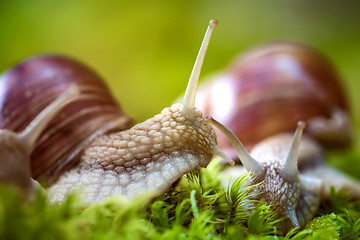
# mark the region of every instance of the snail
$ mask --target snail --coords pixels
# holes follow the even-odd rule
[[[41,135],[31,137],[38,140],[33,148],[31,163],[32,176],[36,179],[50,179],[48,191],[50,202],[63,201],[71,191],[78,191],[83,200],[90,203],[98,202],[115,195],[119,195],[131,198],[148,191],[158,194],[164,192],[178,179],[184,174],[198,168],[207,166],[214,154],[219,155],[234,165],[234,161],[224,154],[216,144],[215,132],[203,115],[194,105],[197,83],[212,31],[217,24],[216,20],[211,20],[206,32],[188,84],[183,104],[175,104],[153,117],[128,129],[131,119],[123,114],[98,76],[81,64],[73,60],[57,56],[42,56],[25,61],[11,69],[0,77],[0,84],[10,86],[9,91],[1,94],[2,104],[1,127],[17,131],[27,125],[34,127],[37,123],[37,118],[25,116],[23,112],[37,113],[56,97],[71,85],[77,87],[80,93],[52,120]],[[21,105],[21,103],[31,104],[16,111],[9,110],[11,106]],[[23,177],[30,178],[28,169]],[[40,113],[46,114],[48,107]],[[28,149],[24,154],[30,154]]]
[[[330,188],[334,187],[336,191],[345,190],[354,198],[360,198],[360,182],[341,172],[326,165],[323,159],[323,151],[329,148],[344,147],[350,144],[352,139],[350,121],[347,113],[348,107],[337,76],[328,63],[323,57],[310,48],[299,44],[288,42],[277,42],[260,47],[240,58],[235,60],[231,67],[200,88],[197,95],[197,106],[206,114],[217,118],[223,125],[212,119],[207,120],[220,129],[227,131],[225,126],[235,133],[228,132],[227,137],[237,143],[234,149],[243,166],[230,167],[223,173],[234,179],[246,172],[251,172],[253,184],[261,183],[256,191],[258,199],[264,199],[279,216],[284,219],[279,226],[279,230],[286,232],[293,226],[302,227],[313,218],[319,207],[320,202],[330,198]],[[224,147],[228,146],[228,142],[222,142],[222,138],[218,134],[218,143]],[[291,132],[297,121],[298,126],[294,135]],[[305,132],[305,121],[308,126]],[[228,152],[232,157],[235,153]],[[244,145],[237,139],[243,140]],[[251,150],[249,155],[247,149]]]

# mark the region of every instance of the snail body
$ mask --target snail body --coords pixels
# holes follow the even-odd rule
[[[198,168],[207,166],[214,153],[233,163],[217,146],[215,133],[202,114],[194,105],[197,84],[201,68],[212,31],[218,22],[212,19],[207,30],[190,78],[183,104],[177,104],[165,109],[159,114],[154,117],[127,130],[121,130],[128,127],[131,120],[119,109],[104,85],[93,72],[88,70],[80,64],[71,60],[58,57],[39,57],[19,65],[2,76],[3,81],[20,80],[20,86],[27,85],[43,86],[31,81],[37,79],[45,80],[51,96],[53,88],[62,91],[71,85],[77,86],[80,92],[79,96],[59,113],[40,137],[33,137],[39,139],[37,145],[46,140],[53,140],[52,144],[49,149],[34,150],[31,168],[36,179],[50,178],[49,197],[52,202],[62,201],[71,191],[78,191],[83,200],[90,203],[99,202],[111,196],[119,195],[131,198],[148,191],[158,194],[164,192],[179,178],[184,174]],[[31,97],[40,98],[33,92],[22,91],[23,96],[17,92],[11,92],[12,98],[21,101],[28,101]],[[32,74],[29,80],[15,76],[26,73],[27,67],[39,70]],[[3,108],[13,103],[6,98]],[[44,168],[38,175],[36,171],[37,165]],[[58,129],[63,138],[56,138]],[[47,157],[40,157],[44,150]],[[12,121],[8,121],[4,126],[11,125]],[[50,170],[45,166],[51,164]],[[85,131],[77,131],[77,127]],[[63,143],[67,149],[62,149]],[[55,159],[50,155],[56,155]],[[25,176],[30,178],[29,173]],[[69,122],[70,126],[65,127]],[[50,158],[48,163],[46,158]]]
[[[206,166],[212,158],[212,146],[216,140],[214,131],[210,125],[203,124],[205,120],[200,111],[196,111],[196,116],[190,120],[182,114],[182,105],[173,105],[172,107],[164,109],[162,113],[125,131],[104,135],[95,140],[86,150],[79,165],[62,176],[49,190],[50,195],[53,196],[53,200],[61,200],[75,186],[80,185],[87,200],[94,202],[101,200],[112,194],[132,197],[149,190],[160,192],[165,192],[170,186],[175,181],[190,170]]]

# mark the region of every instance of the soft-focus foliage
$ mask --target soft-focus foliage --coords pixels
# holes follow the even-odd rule
[[[246,187],[247,175],[241,176],[228,188],[224,188],[222,184],[223,180],[219,174],[220,166],[219,161],[215,160],[205,169],[188,174],[182,178],[179,184],[164,195],[154,199],[145,195],[130,201],[118,198],[112,198],[104,202],[90,206],[86,206],[73,196],[69,197],[66,201],[60,204],[52,205],[47,202],[43,192],[39,192],[34,202],[30,203],[25,201],[14,191],[3,186],[0,190],[0,239],[110,239],[235,239],[358,239],[360,226],[359,207],[360,202],[351,202],[338,195],[333,195],[332,200],[323,210],[335,209],[335,213],[326,214],[318,217],[308,223],[304,230],[293,229],[284,237],[276,236],[276,219],[274,213],[270,211],[269,207],[260,202],[251,201],[247,199],[253,187]],[[348,207],[343,209],[339,204]]]

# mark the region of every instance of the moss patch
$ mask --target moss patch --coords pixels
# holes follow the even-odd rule
[[[351,202],[341,195],[333,195],[330,202],[323,206],[322,215],[309,222],[303,230],[294,229],[285,236],[277,236],[276,223],[276,217],[269,207],[261,202],[250,201],[246,198],[253,187],[246,187],[247,175],[241,176],[227,189],[222,186],[219,172],[221,168],[219,161],[214,160],[207,168],[185,175],[176,187],[171,188],[169,192],[155,199],[150,196],[143,195],[130,202],[120,198],[112,198],[102,203],[89,206],[84,205],[76,196],[71,196],[64,202],[60,204],[51,204],[47,202],[46,197],[43,192],[38,193],[35,200],[31,203],[24,201],[18,193],[3,186],[0,190],[0,239],[166,239],[330,239],[360,239],[360,202]]]

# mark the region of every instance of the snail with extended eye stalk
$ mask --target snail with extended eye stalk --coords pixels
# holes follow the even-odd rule
[[[294,226],[302,226],[314,216],[318,209],[320,201],[328,199],[330,195],[330,187],[334,186],[336,191],[345,190],[352,196],[356,198],[360,198],[360,183],[354,179],[326,165],[323,160],[322,151],[327,148],[340,148],[349,145],[352,139],[352,133],[351,126],[347,112],[348,107],[336,73],[331,66],[322,56],[312,49],[299,44],[288,42],[277,42],[260,47],[246,54],[238,59],[227,69],[199,88],[197,96],[197,105],[205,114],[210,115],[218,119],[227,127],[232,130],[250,151],[250,156],[239,141],[236,150],[244,167],[232,167],[227,171],[234,179],[246,171],[255,173],[254,183],[262,182],[258,190],[261,194],[257,197],[264,199],[266,203],[270,203],[279,216],[288,219],[282,223],[280,228],[285,231]],[[218,134],[218,144],[226,149],[229,144],[222,136]],[[299,122],[294,138],[291,132],[299,120],[304,120],[308,124],[306,129],[304,123]],[[224,101],[228,104],[222,107],[218,101]],[[232,149],[228,149],[228,154],[234,156]],[[222,125],[214,121],[221,129]],[[304,137],[300,137],[305,128]]]
[[[52,56],[34,58],[19,64],[1,76],[0,81],[2,85],[15,86],[2,97],[3,101],[3,114],[2,126],[15,130],[28,123],[34,116],[23,116],[20,110],[11,112],[8,108],[15,102],[34,104],[35,112],[69,86],[74,85],[78,88],[81,94],[52,120],[47,118],[50,124],[40,136],[32,156],[32,172],[37,178],[51,177],[49,193],[50,201],[62,201],[72,190],[79,190],[83,199],[88,202],[98,202],[115,195],[133,197],[147,191],[164,192],[178,179],[184,174],[200,167],[206,167],[214,154],[221,156],[233,164],[233,160],[230,159],[217,147],[215,133],[200,111],[194,107],[196,89],[200,71],[213,28],[217,25],[217,21],[211,20],[203,41],[190,78],[183,104],[175,104],[154,117],[127,130],[110,133],[105,132],[126,128],[130,120],[119,110],[103,84],[96,75],[81,65],[71,60]],[[23,154],[29,154],[33,147],[33,141]],[[30,123],[30,128],[36,126],[39,121],[35,120]],[[21,177],[30,180],[28,166],[26,174]],[[30,165],[26,159],[19,159],[26,166]],[[12,146],[1,145],[4,149]],[[46,148],[40,144],[47,143]],[[34,134],[33,139],[39,138]],[[11,165],[7,169],[11,172]],[[22,85],[28,88],[21,89]],[[16,150],[22,152],[22,148]],[[40,87],[41,91],[36,92]]]

